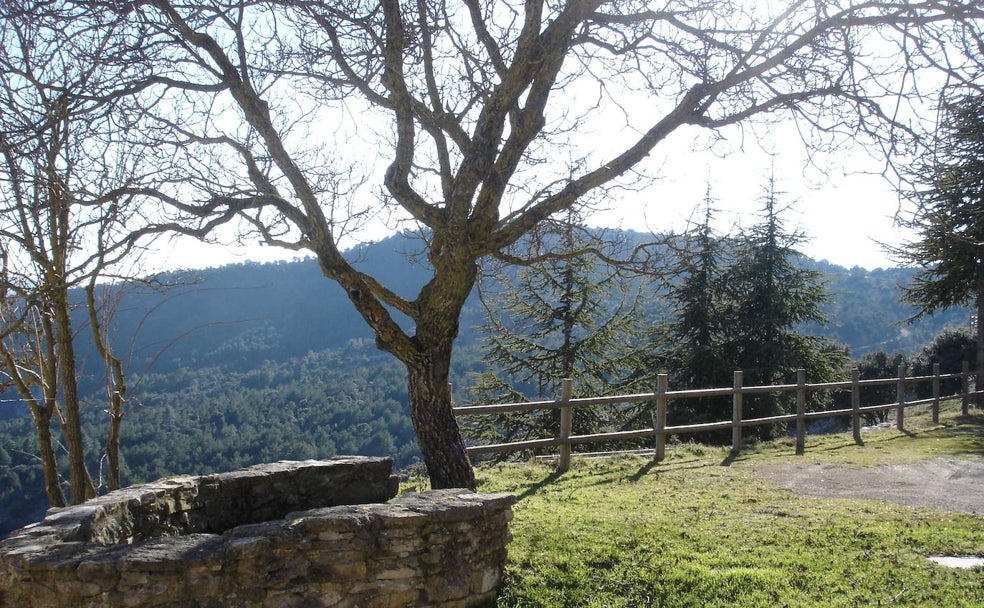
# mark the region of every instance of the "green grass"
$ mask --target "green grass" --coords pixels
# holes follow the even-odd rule
[[[984,554],[984,517],[927,509],[915,509],[885,502],[801,497],[754,474],[754,467],[766,463],[818,462],[865,466],[916,461],[947,454],[980,459],[984,454],[984,416],[960,418],[951,412],[933,426],[926,416],[909,415],[906,434],[886,429],[864,435],[865,446],[855,446],[849,433],[809,438],[804,456],[795,456],[792,441],[759,445],[732,460],[724,449],[684,444],[672,447],[661,464],[639,456],[574,459],[571,471],[559,476],[543,463],[490,465],[478,468],[479,492],[510,492],[517,495],[506,579],[498,607],[543,607],[866,606],[984,607],[984,570],[945,569],[926,560],[932,554]]]

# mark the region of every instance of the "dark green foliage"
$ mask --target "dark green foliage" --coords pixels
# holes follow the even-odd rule
[[[217,366],[245,371],[264,360],[280,361],[327,348],[339,349],[349,344],[373,345],[373,339],[339,287],[322,277],[314,260],[300,260],[290,263],[250,263],[196,271],[183,271],[159,277],[163,283],[180,285],[167,293],[135,287],[124,293],[113,334],[119,337],[117,352],[130,354],[130,367],[135,378],[147,373],[164,374],[182,368]],[[821,272],[829,285],[830,300],[820,306],[831,322],[825,326],[804,320],[801,331],[813,335],[822,335],[849,346],[856,357],[878,348],[909,352],[929,342],[945,326],[967,323],[971,315],[965,308],[942,311],[903,328],[899,324],[915,310],[900,303],[899,285],[908,281],[914,270],[897,268],[881,270],[848,269],[798,258],[798,265]],[[407,235],[397,235],[351,253],[385,282],[406,289],[427,278],[413,266],[407,270],[394,262],[398,252],[412,251],[417,242]],[[463,310],[458,348],[475,344],[486,313],[475,296]],[[641,308],[652,322],[670,318],[663,294],[647,289]],[[84,368],[81,379],[89,392],[102,383],[101,370]],[[631,245],[652,236],[628,232],[613,235]],[[83,343],[82,364],[98,363],[98,357]],[[721,256],[728,257],[733,244],[723,239]],[[0,419],[8,412],[0,407]],[[388,274],[376,268],[391,268]]]
[[[697,389],[730,386],[738,363],[725,348],[724,337],[729,323],[725,308],[725,273],[730,263],[728,245],[717,236],[711,227],[714,211],[708,196],[703,222],[684,236],[674,256],[675,262],[667,272],[677,280],[670,282],[665,296],[675,306],[673,318],[665,328],[666,337],[656,343],[665,345],[656,364],[670,373],[670,385],[677,390]],[[731,400],[726,397],[708,397],[676,403],[668,413],[668,424],[672,425],[719,421],[730,417]]]
[[[543,229],[523,245],[523,257],[532,260],[513,275],[499,275],[496,287],[489,286],[484,296],[487,313],[484,350],[488,367],[471,393],[476,401],[497,403],[560,398],[562,379],[571,378],[573,398],[616,394],[651,389],[650,377],[643,365],[643,322],[637,294],[632,294],[632,283],[621,275],[618,268],[603,264],[594,252],[601,251],[608,257],[616,244],[578,224],[571,214],[563,219],[544,222]],[[486,443],[556,436],[559,429],[559,409],[467,420],[466,435]],[[597,408],[574,408],[572,434],[577,435],[594,433],[620,426],[624,412],[615,413]]]
[[[803,333],[800,328],[806,323],[826,324],[827,318],[821,306],[831,299],[822,273],[804,267],[799,261],[803,257],[796,248],[805,238],[803,234],[785,229],[774,180],[770,179],[763,201],[761,221],[737,237],[735,258],[725,275],[725,316],[728,320],[724,349],[743,372],[745,385],[766,385],[795,383],[797,369],[804,369],[810,382],[826,382],[842,378],[847,360],[846,349],[838,347],[827,338]],[[792,396],[753,395],[745,400],[744,418],[767,417],[795,411]],[[760,426],[752,432],[762,438],[773,438],[786,429]]]
[[[356,454],[393,457],[398,469],[414,464],[419,456],[406,405],[405,372],[398,364],[369,347],[322,351],[279,362],[264,361],[245,373],[213,367],[177,370],[169,374],[146,377],[141,389],[133,393],[122,441],[124,486],[175,474],[201,474],[230,470],[263,462],[320,458],[343,454]],[[0,478],[9,481],[0,486],[0,533],[39,518],[46,506],[36,464],[28,455],[33,452],[29,420],[23,417],[0,422],[0,436],[6,451],[0,454]],[[98,425],[102,414],[98,406],[86,409],[85,426]],[[100,445],[88,445],[91,462],[98,462]],[[3,467],[4,454],[14,462]]]
[[[115,336],[134,335],[117,346],[118,352],[133,352],[133,386],[123,427],[124,484],[149,480],[168,473],[201,473],[271,459],[389,448],[387,438],[374,420],[382,416],[400,466],[413,461],[415,452],[404,410],[406,400],[402,368],[381,356],[341,291],[321,278],[316,264],[307,260],[291,263],[242,265],[162,276],[165,283],[191,282],[168,295],[146,290],[131,292],[122,299]],[[898,302],[896,287],[914,272],[906,269],[853,270],[802,260],[803,266],[820,270],[830,281],[831,302],[824,306],[833,321],[827,328],[805,322],[803,331],[837,338],[859,355],[879,347],[907,353],[929,342],[944,325],[966,324],[970,314],[965,308],[941,312],[903,328],[895,324],[913,313]],[[0,396],[0,445],[12,462],[0,465],[0,531],[37,519],[45,508],[36,461],[36,443],[26,409],[9,393]],[[465,309],[452,372],[458,403],[476,402],[462,390],[472,375],[486,370],[486,361],[476,344],[476,329],[485,313],[476,298]],[[383,277],[387,284],[411,285],[421,277],[393,263],[394,252],[411,249],[415,243],[400,234],[357,252],[362,264],[388,266],[401,276]],[[96,362],[91,353],[82,360],[81,384],[86,394],[101,390],[102,377],[87,364]],[[649,291],[642,308],[651,320],[671,318],[661,294]],[[86,425],[102,425],[105,416],[94,398],[85,408]],[[641,375],[664,370],[662,364],[650,363],[637,370]],[[88,445],[91,463],[96,465],[101,445]],[[644,237],[637,233],[621,234],[632,243]],[[653,382],[643,381],[638,392],[653,390]]]
[[[936,150],[932,157],[915,165],[911,170],[919,188],[910,195],[917,205],[916,214],[905,224],[918,231],[919,239],[895,251],[904,261],[917,264],[921,269],[905,289],[905,300],[919,308],[919,315],[974,302],[984,293],[984,250],[981,245],[984,240],[984,130],[984,95],[965,95],[945,103],[943,109],[944,122],[938,126]]]
[[[935,337],[931,343],[923,347],[913,358],[909,375],[924,376],[933,375],[933,363],[940,363],[940,374],[960,373],[965,361],[973,365],[978,344],[969,329],[947,328]],[[943,396],[960,392],[961,384],[959,379],[945,379],[941,381],[940,391]],[[918,385],[917,398],[926,398],[932,396],[932,383],[923,382]]]
[[[917,205],[916,213],[904,224],[916,230],[920,237],[895,251],[901,259],[918,265],[920,270],[905,288],[904,300],[919,309],[914,318],[940,310],[972,304],[978,319],[984,319],[984,191],[984,95],[976,92],[953,98],[945,102],[942,109],[943,122],[937,128],[934,154],[931,158],[915,165],[911,170],[918,189],[910,195]],[[976,351],[977,385],[984,385],[984,325],[977,323]]]
[[[810,382],[822,382],[842,379],[847,350],[825,338],[804,333],[803,328],[811,323],[821,327],[827,322],[822,306],[830,299],[822,272],[805,267],[796,246],[804,239],[799,233],[787,231],[783,225],[774,184],[771,180],[764,198],[762,220],[738,236],[724,239],[715,235],[710,226],[714,214],[708,199],[703,223],[684,237],[685,246],[678,252],[679,262],[671,269],[675,277],[666,296],[676,305],[676,317],[669,325],[664,359],[674,390],[731,387],[735,370],[743,371],[743,385],[754,386],[795,383],[797,369],[805,369]],[[679,424],[727,420],[732,416],[730,398],[706,398],[673,405],[668,423]],[[764,418],[792,411],[795,403],[789,398],[766,394],[745,395],[742,418]],[[759,426],[749,430],[747,434],[769,439],[784,431],[779,427]],[[727,441],[728,432],[700,436],[701,440]],[[820,396],[814,396],[813,407],[821,407]]]
[[[830,323],[825,325],[809,322],[803,324],[804,333],[824,336],[849,347],[851,354],[858,357],[870,352],[882,350],[890,352],[911,352],[930,342],[944,327],[968,324],[971,312],[966,308],[955,308],[936,312],[910,324],[905,321],[916,313],[916,309],[902,301],[902,285],[907,284],[916,272],[913,268],[892,268],[869,270],[857,267],[848,269],[810,260],[801,260],[804,267],[820,271],[828,285],[829,301],[821,306]]]
[[[900,353],[890,355],[883,351],[867,353],[854,363],[859,371],[859,380],[867,380],[898,377],[899,366],[908,366],[905,356]],[[898,387],[894,384],[863,387],[859,389],[859,396],[861,405],[882,405],[896,402],[898,398]],[[889,410],[864,414],[866,424],[871,425],[886,422],[889,416]],[[841,408],[846,408],[851,406],[849,393],[843,393],[843,397],[837,405]]]
[[[974,305],[979,319],[984,300],[984,220],[984,95],[965,95],[947,102],[942,109],[945,120],[938,128],[935,154],[927,160],[913,166],[913,177],[920,187],[910,195],[917,205],[917,211],[906,224],[917,231],[920,238],[895,251],[903,260],[918,265],[920,269],[905,287],[903,300],[918,308],[914,319],[936,312],[970,304]],[[931,375],[934,363],[939,363],[943,374],[959,372],[964,361],[982,363],[982,327],[978,323],[976,336],[966,329],[951,328],[943,331],[912,360],[912,374]],[[944,380],[941,385],[943,395],[955,392],[961,387],[958,380]],[[920,383],[917,397],[931,397],[931,384]]]

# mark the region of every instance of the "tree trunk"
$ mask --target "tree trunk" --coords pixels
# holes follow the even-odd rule
[[[59,482],[56,457],[50,428],[51,424],[51,418],[50,414],[46,416],[44,411],[40,407],[32,406],[32,413],[34,420],[39,448],[39,456],[42,462],[45,491],[50,507],[61,507],[66,506],[66,501]]]
[[[124,416],[125,395],[127,390],[122,361],[112,353],[109,338],[103,335],[103,325],[100,321],[99,308],[96,303],[95,276],[85,288],[90,327],[94,344],[106,368],[108,397],[109,401],[107,435],[105,447],[107,490],[112,491],[120,489],[120,441],[122,421]]]
[[[107,490],[112,491],[120,489],[120,441],[122,418],[122,398],[115,393],[111,399],[107,437],[105,451],[107,462]]]
[[[53,305],[55,320],[55,332],[62,399],[64,411],[64,423],[62,431],[69,457],[70,504],[79,504],[95,496],[95,488],[86,466],[83,436],[81,426],[80,405],[75,362],[73,336],[67,301],[67,290],[63,290]]]
[[[468,458],[457,421],[453,413],[449,380],[451,350],[450,346],[426,358],[427,364],[407,364],[408,374],[408,393],[411,418],[419,445],[428,471],[432,488],[436,489],[451,488],[465,488],[474,490],[476,485],[473,469]]]
[[[984,390],[984,262],[978,262],[977,274],[976,313],[976,358],[975,391],[979,391]],[[984,404],[984,396],[980,395],[975,395],[973,401],[979,408]]]

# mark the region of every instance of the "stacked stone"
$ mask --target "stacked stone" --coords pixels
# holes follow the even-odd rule
[[[337,485],[326,506],[285,513],[282,505],[308,503],[306,487],[328,488],[332,469],[353,485],[352,495],[360,500],[381,491],[389,498],[395,493],[395,479],[380,471],[379,459],[364,459],[367,481],[359,486],[355,472],[361,459],[272,464],[221,476],[179,478],[113,493],[86,504],[50,512],[41,524],[18,530],[0,544],[0,605],[13,607],[82,606],[318,607],[479,606],[493,602],[503,573],[514,496],[488,495],[459,490],[431,491],[364,505],[343,500]],[[247,523],[240,525],[227,513],[236,511]],[[163,532],[153,532],[148,522],[157,519]],[[263,510],[276,519],[263,520],[255,514]]]

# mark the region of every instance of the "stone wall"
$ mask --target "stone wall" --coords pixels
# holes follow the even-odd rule
[[[0,605],[15,607],[67,606],[186,607],[327,607],[480,606],[493,603],[502,575],[514,496],[475,494],[466,490],[442,490],[394,497],[397,487],[389,459],[341,458],[327,461],[281,462],[219,475],[172,478],[111,493],[75,507],[51,510],[42,522],[14,532],[0,544]]]

